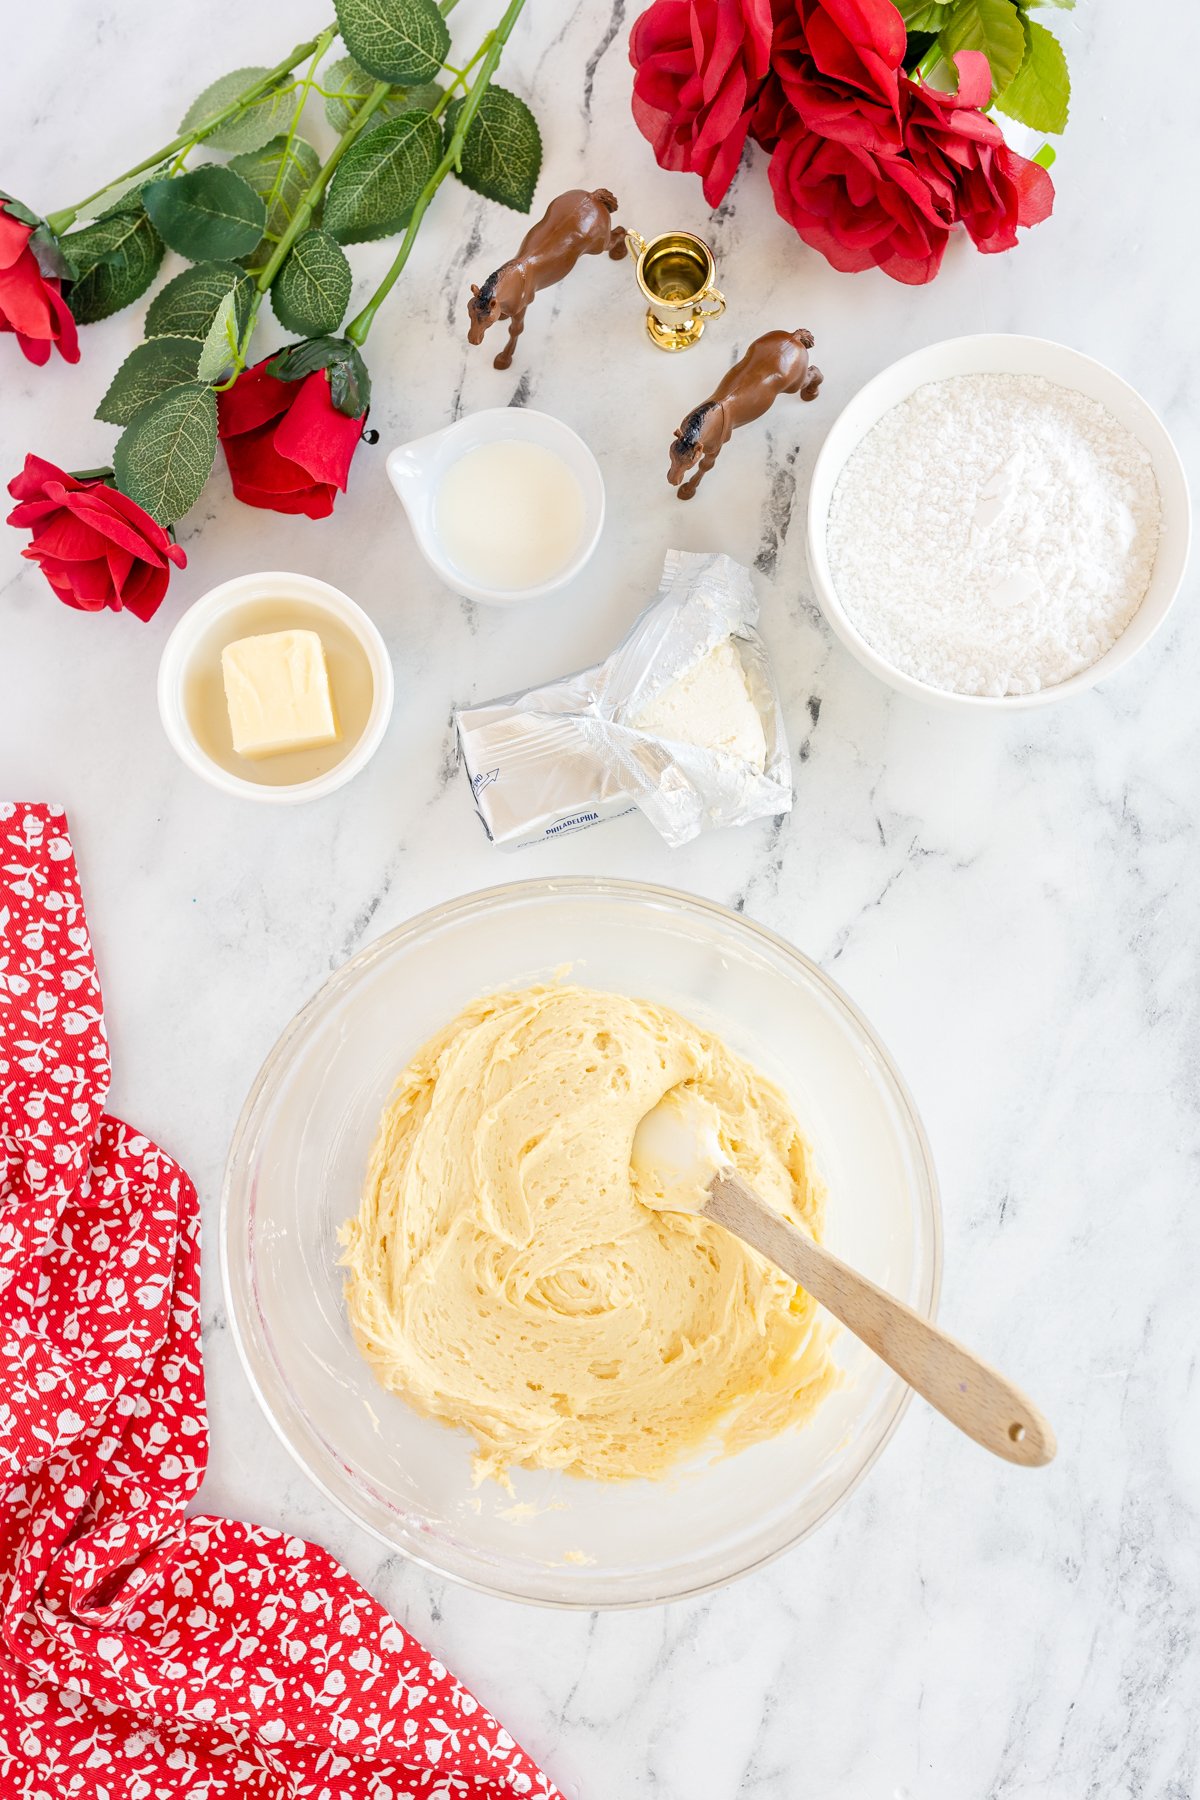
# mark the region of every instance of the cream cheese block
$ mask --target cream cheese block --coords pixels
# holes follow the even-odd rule
[[[326,746],[339,740],[341,735],[333,704],[323,643],[315,630],[295,629],[242,638],[224,646],[220,661],[234,749],[238,755],[257,760],[290,751]]]
[[[749,691],[745,671],[735,644],[727,638],[689,667],[631,720],[636,728],[663,739],[727,753],[749,763],[759,774],[765,768],[767,749],[760,713]]]

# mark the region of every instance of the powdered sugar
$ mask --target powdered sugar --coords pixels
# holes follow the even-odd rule
[[[837,595],[857,628],[883,659],[919,681],[960,693],[996,696],[1034,692],[1089,666],[1108,650],[1133,618],[1148,587],[1157,550],[1161,505],[1151,458],[1142,444],[1100,403],[1041,377],[979,373],[928,383],[882,417],[847,460],[833,495],[828,522],[828,554]]]

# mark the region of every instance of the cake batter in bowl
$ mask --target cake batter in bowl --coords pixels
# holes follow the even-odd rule
[[[758,1441],[739,1428],[683,1447],[667,1466],[575,1473],[588,1459],[561,1453],[535,1467],[505,1442],[491,1472],[507,1472],[511,1493],[480,1464],[481,1435],[432,1417],[380,1383],[356,1341],[346,1302],[343,1229],[358,1213],[379,1124],[399,1075],[431,1040],[483,997],[566,983],[682,1015],[777,1087],[811,1147],[814,1177],[828,1186],[824,1239],[836,1253],[929,1315],[935,1308],[940,1265],[940,1220],[934,1171],[913,1105],[881,1044],[842,993],[785,941],[715,904],[642,884],[597,879],[523,882],[447,903],[380,939],[339,970],[282,1035],[249,1095],[230,1151],[222,1207],[221,1255],[231,1320],[251,1382],[276,1431],[320,1489],[385,1542],[438,1572],[507,1598],[586,1608],[651,1604],[706,1590],[758,1566],[807,1535],[844,1501],[886,1445],[907,1400],[905,1387],[845,1332],[831,1339],[841,1378],[804,1419]]]
[[[358,1344],[383,1386],[427,1414],[470,1430],[479,1446],[476,1472],[506,1481],[512,1464],[605,1480],[663,1477],[693,1451],[748,1446],[806,1422],[836,1382],[828,1321],[794,1282],[717,1225],[644,1203],[630,1158],[640,1120],[683,1082],[711,1107],[726,1154],[780,1213],[820,1237],[826,1196],[813,1156],[782,1092],[714,1036],[670,1009],[621,995],[561,984],[492,994],[470,1004],[420,1051],[401,1076],[380,1121],[360,1211],[344,1228],[347,1312]]]

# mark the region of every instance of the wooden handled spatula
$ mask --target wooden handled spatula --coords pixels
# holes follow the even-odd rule
[[[676,1087],[640,1122],[631,1159],[640,1198],[656,1208],[694,1213],[719,1224],[781,1268],[953,1424],[989,1451],[1012,1463],[1032,1468],[1050,1463],[1057,1449],[1053,1430],[1043,1415],[1011,1381],[948,1334],[847,1265],[764,1202],[729,1165],[719,1145],[717,1110],[694,1091]]]

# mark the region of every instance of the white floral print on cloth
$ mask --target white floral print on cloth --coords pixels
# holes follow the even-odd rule
[[[64,815],[54,808],[0,803],[0,1795],[5,1800],[205,1800],[261,1795],[274,1800],[479,1800],[485,1796],[560,1798],[556,1789],[479,1703],[320,1548],[273,1530],[184,1512],[204,1473],[208,1445],[200,1339],[198,1213],[195,1189],[184,1171],[144,1137],[103,1112],[110,1071],[100,992]]]

